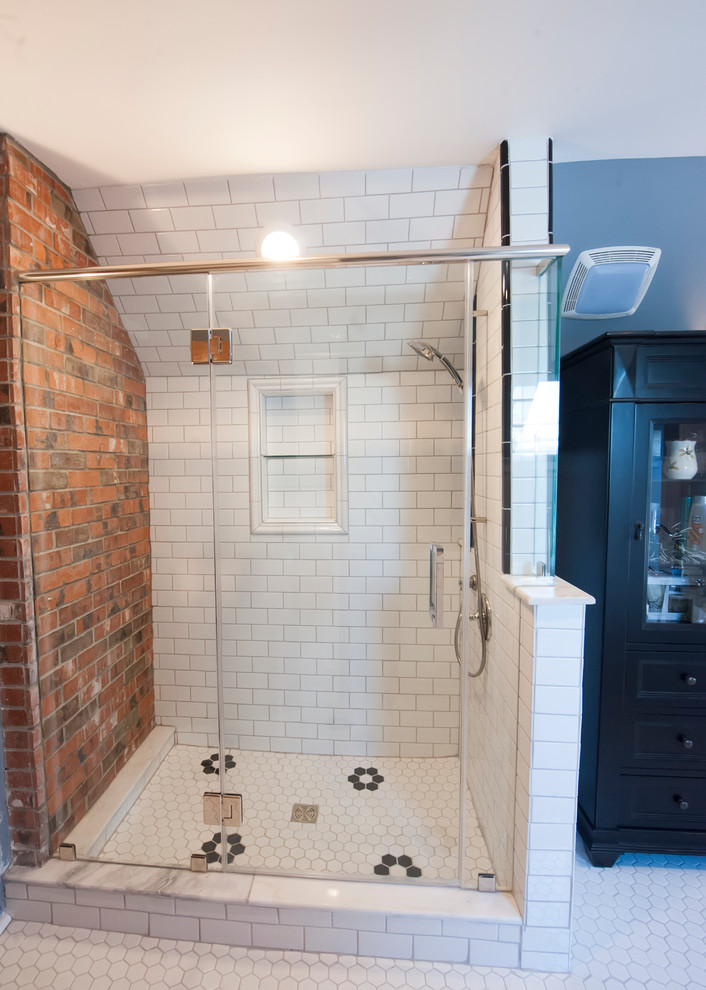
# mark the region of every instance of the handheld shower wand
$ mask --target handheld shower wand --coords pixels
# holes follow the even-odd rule
[[[406,343],[420,356],[429,361],[433,361],[435,357],[440,361],[452,377],[457,387],[462,393],[464,386],[463,381],[460,375],[448,358],[431,345],[421,340],[416,339]]]

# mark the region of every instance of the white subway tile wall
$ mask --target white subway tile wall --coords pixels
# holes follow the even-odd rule
[[[447,265],[418,268],[365,268],[215,275],[216,324],[234,328],[234,365],[218,369],[220,550],[222,558],[226,728],[230,744],[244,748],[361,755],[446,756],[458,752],[458,681],[448,630],[432,630],[426,614],[427,543],[432,539],[454,546],[461,529],[462,402],[444,370],[434,370],[406,346],[407,340],[422,336],[460,363],[462,352],[463,280],[459,269]],[[189,329],[207,326],[206,278],[202,276],[165,276],[112,282],[147,375],[152,466],[153,552],[157,657],[157,709],[160,722],[177,727],[182,742],[215,744],[217,707],[212,592],[208,381],[203,368],[190,365]],[[138,260],[164,260],[162,252],[182,251],[178,239],[188,235],[182,258],[215,257],[204,238],[218,231],[238,240],[240,250],[223,249],[228,256],[251,255],[260,226],[280,222],[304,226],[308,252],[403,247],[469,246],[481,242],[491,169],[480,166],[323,175],[263,176],[152,185],[125,198],[106,189],[79,192],[106,263],[123,260],[102,237],[116,238],[119,251],[152,245]],[[279,375],[317,376],[348,373],[348,431],[349,535],[251,535],[248,514],[248,422],[246,376]],[[476,235],[457,230],[460,219],[477,216]],[[451,579],[446,611],[452,616],[457,599]],[[448,577],[458,577],[458,556],[450,555]]]
[[[243,749],[369,756],[449,756],[458,753],[458,674],[451,642],[452,628],[433,629],[427,616],[428,544],[432,539],[448,546],[446,612],[455,616],[460,554],[455,542],[462,532],[462,399],[444,371],[348,375],[349,534],[252,535],[249,516],[247,379],[238,375],[217,378],[219,437],[219,534],[223,591],[224,709],[227,744]],[[212,592],[213,530],[209,504],[211,480],[208,379],[203,377],[148,378],[152,497],[157,711],[160,723],[176,727],[181,743],[213,745],[217,742],[214,614]]]
[[[283,224],[295,228],[305,254],[476,246],[482,242],[492,169],[486,165],[339,173],[224,177],[127,187],[102,187],[76,191],[76,200],[101,263],[151,262],[252,257],[262,227]],[[354,271],[266,273],[219,277],[216,310],[219,324],[234,327],[237,359],[246,374],[300,374],[414,370],[420,361],[404,345],[404,340],[424,335],[445,353],[458,355],[462,296],[434,292],[440,274],[427,271],[409,280],[417,283],[408,297],[395,291],[400,275],[385,278]],[[205,326],[205,277],[163,278],[113,280],[110,284],[147,375],[198,374],[190,362],[188,330]],[[453,338],[452,351],[444,340]]]

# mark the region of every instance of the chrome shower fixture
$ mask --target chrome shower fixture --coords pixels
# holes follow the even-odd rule
[[[435,357],[440,361],[452,377],[457,387],[462,392],[464,387],[462,378],[448,358],[431,345],[421,340],[413,340],[406,343],[420,356],[431,362]]]

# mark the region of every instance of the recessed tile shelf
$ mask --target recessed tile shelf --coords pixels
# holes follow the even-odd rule
[[[347,445],[346,416],[346,381],[344,377],[330,378],[254,378],[248,381],[251,532],[257,534],[283,534],[346,533],[348,525]]]

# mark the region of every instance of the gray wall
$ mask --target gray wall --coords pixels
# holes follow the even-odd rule
[[[640,307],[632,317],[610,320],[562,320],[562,349],[565,353],[608,330],[646,331],[706,330],[706,157],[629,159],[562,163],[555,164],[553,172],[554,186],[553,204],[555,242],[571,244],[571,252],[564,261],[563,274],[566,280],[579,253],[585,249],[616,245],[641,245],[661,248],[662,254],[655,276]]]

